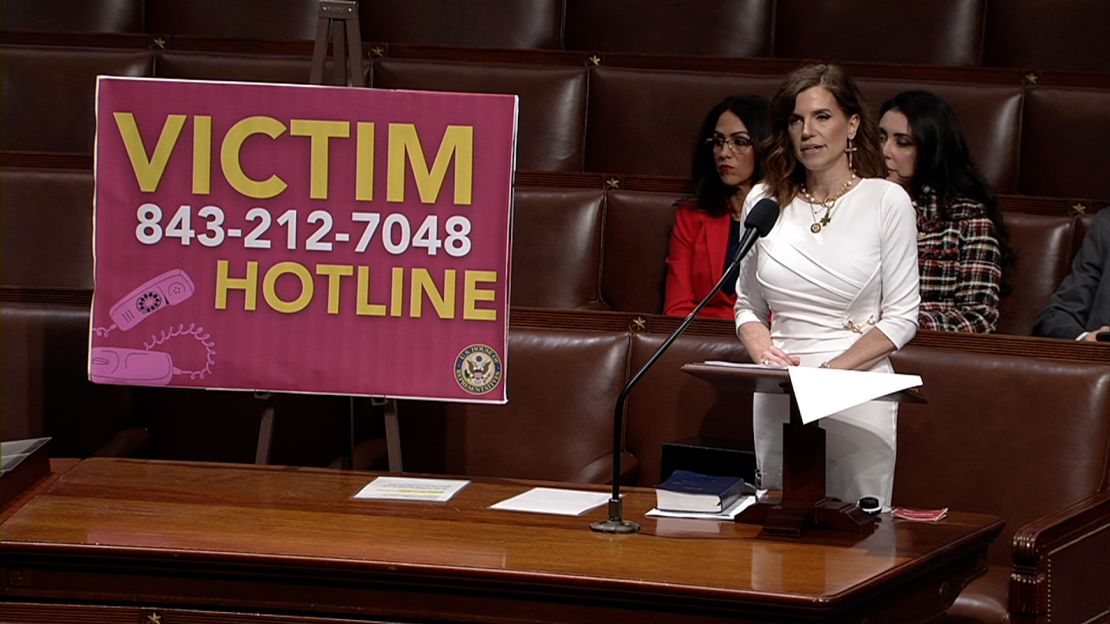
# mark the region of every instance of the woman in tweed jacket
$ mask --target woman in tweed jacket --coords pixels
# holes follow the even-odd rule
[[[885,102],[881,107],[880,136],[890,179],[902,185],[910,195],[917,213],[920,288],[919,329],[983,333],[994,331],[997,323],[999,298],[1008,291],[1005,268],[1010,264],[1012,254],[993,192],[972,160],[956,116],[949,105],[935,94],[922,91],[906,91]]]

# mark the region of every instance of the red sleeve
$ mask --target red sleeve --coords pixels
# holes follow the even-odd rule
[[[664,314],[674,316],[686,316],[693,310],[699,300],[693,292],[692,273],[692,260],[695,250],[695,242],[704,225],[698,218],[697,212],[688,204],[684,204],[676,211],[674,223],[671,234],[668,254],[666,262],[667,270],[664,309]]]

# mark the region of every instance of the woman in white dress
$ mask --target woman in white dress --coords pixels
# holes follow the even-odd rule
[[[745,213],[761,198],[774,198],[782,208],[780,218],[767,236],[759,240],[740,268],[735,309],[736,332],[754,362],[777,366],[816,366],[841,369],[893,372],[887,355],[906,344],[917,332],[919,292],[915,212],[909,197],[900,186],[887,180],[876,124],[864,108],[863,99],[853,80],[837,65],[816,65],[800,68],[786,78],[770,105],[770,135],[765,144],[764,179],[746,197]],[[851,503],[870,495],[889,507],[893,488],[896,445],[897,403],[869,402],[821,420],[827,436],[826,494]],[[785,395],[756,395],[753,409],[757,465],[764,488],[779,489],[782,477],[782,424],[788,420],[789,402]]]

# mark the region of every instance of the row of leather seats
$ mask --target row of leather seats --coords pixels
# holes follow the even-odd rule
[[[89,171],[35,167],[0,167],[0,240],[4,254],[0,269],[0,299],[3,352],[3,438],[47,434],[56,436],[56,452],[81,457],[98,451],[123,429],[148,429],[152,437],[139,452],[165,458],[252,461],[263,412],[268,404],[243,394],[159,389],[139,390],[93,385],[86,380],[89,293],[93,287],[90,206],[94,183]],[[517,307],[603,309],[649,314],[661,311],[665,258],[675,201],[684,195],[677,191],[606,188],[602,177],[545,175],[538,184],[518,185],[515,194],[512,304]],[[1063,276],[1093,217],[1067,215],[1060,204],[1029,205],[1020,198],[1003,198],[1018,208],[1038,208],[1046,214],[1008,210],[1004,213],[1018,256],[1014,271],[1014,291],[1003,303],[999,331],[1027,335],[1037,314]],[[281,397],[277,406],[278,419],[272,462],[317,465],[344,454],[346,400],[335,397]],[[358,422],[380,429],[380,420],[364,417]],[[102,452],[133,452],[119,447]]]
[[[428,0],[362,0],[359,10],[363,41],[470,47],[555,49],[732,57],[819,58],[823,59],[966,66],[974,65],[1104,71],[1110,58],[1110,45],[1100,31],[1110,20],[1110,8],[1105,3],[1082,0],[936,0],[925,3],[899,3],[880,0],[719,0],[691,2],[664,0]],[[317,33],[318,0],[239,0],[235,2],[158,0],[86,0],[62,11],[38,0],[8,0],[5,4],[4,29],[158,34],[167,36],[275,40],[311,40]]]
[[[576,176],[547,175],[543,185],[518,185],[515,191],[512,305],[549,308],[589,308],[658,314],[662,309],[665,262],[675,203],[685,195],[679,192],[575,186],[583,181]],[[0,294],[6,299],[85,303],[93,286],[90,205],[93,189],[92,173],[65,169],[0,167],[0,199],[2,203],[4,263],[0,264]],[[1017,254],[1013,272],[1014,292],[1002,300],[999,333],[1030,335],[1034,320],[1066,273],[1094,214],[1069,215],[1060,207],[1057,214],[1038,214],[1004,209],[1004,218]],[[1003,197],[1003,209],[1011,199]]]
[[[726,94],[771,95],[781,80],[781,67],[770,64],[750,73],[666,71],[604,66],[597,67],[385,58],[374,61],[370,80],[374,87],[520,94],[519,169],[525,171],[591,172],[686,177],[697,127],[704,112]],[[904,89],[929,88],[953,103],[982,170],[998,192],[1057,197],[1110,198],[1110,178],[1095,155],[1101,151],[1101,138],[1110,134],[1110,88],[1055,87],[989,83],[965,83],[957,73],[948,80],[927,81],[860,75],[859,84],[873,106]],[[6,124],[0,139],[1,150],[90,154],[94,135],[95,76],[99,74],[195,79],[307,82],[309,57],[27,46],[2,46],[0,70],[6,88],[0,94]]]

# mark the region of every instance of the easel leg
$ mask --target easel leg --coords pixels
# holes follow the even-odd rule
[[[366,83],[363,75],[361,41],[361,35],[359,31],[359,24],[357,12],[355,12],[352,18],[346,20],[348,49],[347,58],[348,74],[347,86],[365,86]]]
[[[353,0],[320,0],[317,34],[314,45],[310,80],[310,84],[323,84],[328,40],[332,40],[334,61],[333,74],[334,84],[359,87],[366,86],[362,68],[362,46],[358,14],[358,4]]]
[[[345,29],[343,23],[333,19],[332,24],[333,56],[334,60],[333,73],[333,80],[335,84],[342,84],[345,78],[347,61],[344,55],[346,51],[345,34]]]
[[[392,399],[384,399],[384,421],[388,461],[388,465],[390,472],[402,472],[402,465],[401,446],[399,430],[398,412],[396,400]]]
[[[270,453],[272,443],[275,411],[270,393],[262,393],[256,394],[256,398],[267,401],[267,404],[262,414],[260,421],[258,439],[256,449],[255,464],[265,465],[269,463]]]
[[[323,74],[326,58],[328,37],[330,26],[330,20],[322,15],[318,20],[318,26],[313,51],[312,62],[309,80],[310,84],[323,84]]]

